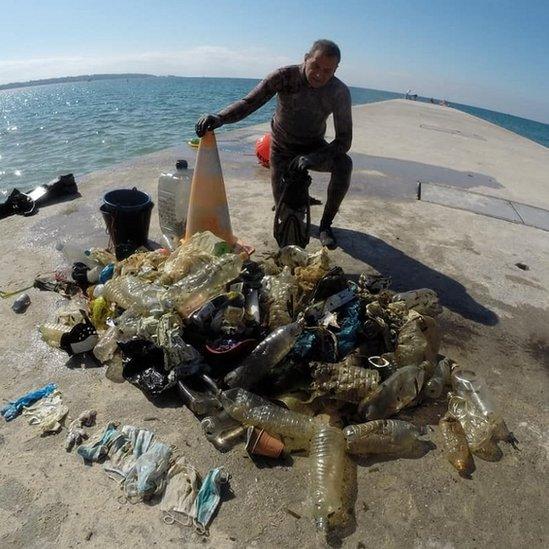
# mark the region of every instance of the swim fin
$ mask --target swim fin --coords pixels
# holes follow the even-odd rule
[[[308,190],[311,183],[311,178],[306,170],[288,170],[282,181],[284,190],[275,210],[273,234],[280,248],[289,245],[297,245],[304,249],[310,241],[310,200]]]

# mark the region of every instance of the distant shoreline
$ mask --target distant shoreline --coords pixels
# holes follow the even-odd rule
[[[34,80],[23,82],[17,82],[0,85],[0,90],[20,88],[52,84],[65,83],[102,80],[126,78],[126,79],[145,78],[157,78],[157,76],[149,74],[131,73],[124,73],[122,74],[98,74],[82,75],[70,77],[64,77]]]

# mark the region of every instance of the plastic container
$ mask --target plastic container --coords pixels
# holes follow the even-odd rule
[[[475,468],[473,458],[469,449],[465,433],[459,421],[451,415],[447,414],[438,422],[442,433],[443,444],[446,456],[451,465],[458,471],[461,476],[470,477]]]
[[[151,214],[154,204],[148,194],[138,190],[135,186],[133,189],[119,189],[108,192],[104,195],[100,208],[118,260],[125,259],[141,246],[147,246]]]
[[[315,395],[324,396],[328,396],[337,400],[358,403],[373,393],[377,388],[380,382],[380,376],[378,372],[359,367],[346,365],[344,362],[335,364],[327,363],[317,363],[312,371],[313,382],[311,386]]]
[[[310,493],[312,504],[313,517],[318,531],[326,533],[331,525],[333,518],[340,514],[343,506],[343,495],[345,460],[345,439],[342,430],[328,425],[317,425],[313,433],[310,446]]]
[[[366,420],[382,419],[392,416],[411,403],[417,398],[423,385],[424,375],[424,368],[421,366],[415,366],[411,365],[400,368],[379,386],[371,397],[361,403],[359,410]]]
[[[425,433],[425,429],[419,428],[408,422],[400,420],[376,420],[361,424],[347,426],[343,431],[346,439],[348,452],[355,454],[400,454],[416,450],[421,450],[426,443],[418,438]]]
[[[169,291],[169,294],[173,299],[180,315],[187,318],[191,313],[200,307],[209,299],[219,293],[225,285],[238,276],[242,265],[243,260],[239,255],[233,254],[225,254],[209,263],[190,275],[173,284]]]
[[[185,236],[188,206],[193,174],[193,170],[188,168],[188,164],[186,160],[178,160],[176,164],[176,170],[174,174],[164,173],[161,174],[158,181],[158,205],[159,223],[165,242],[169,249],[173,250],[179,245],[179,241]]]
[[[264,429],[268,432],[290,438],[294,441],[303,443],[303,447],[307,447],[312,434],[314,423],[313,418],[285,409],[243,389],[231,389],[221,393],[221,400],[223,407],[231,417],[246,425],[250,425]]]

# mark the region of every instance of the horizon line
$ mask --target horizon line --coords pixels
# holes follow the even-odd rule
[[[213,76],[186,76],[170,74],[164,75],[160,74],[138,73],[91,73],[72,76],[53,77],[24,81],[19,81],[0,84],[0,91],[15,90],[30,87],[36,87],[44,85],[58,84],[82,81],[86,79],[94,78],[98,80],[104,80],[120,78],[177,78],[200,79],[224,79],[247,80],[262,80],[258,77]],[[461,103],[444,98],[447,103],[457,105],[479,109],[498,114],[510,116],[549,127],[549,123],[513,114],[478,106]],[[376,88],[369,88],[362,86],[346,84],[348,87],[353,88],[388,93],[405,96],[405,92],[400,91],[384,90]],[[418,98],[428,100],[430,96],[418,95]]]

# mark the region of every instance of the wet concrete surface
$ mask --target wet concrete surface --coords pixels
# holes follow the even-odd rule
[[[333,260],[351,274],[376,271],[392,276],[394,289],[430,287],[438,292],[445,311],[438,319],[444,334],[441,352],[484,376],[510,428],[520,441],[518,450],[504,445],[502,461],[491,463],[477,459],[472,480],[461,479],[443,458],[437,424],[446,407],[443,402],[409,411],[410,420],[428,425],[433,448],[418,459],[358,460],[356,487],[350,490],[354,519],[331,545],[347,547],[545,547],[548,541],[547,484],[548,433],[547,406],[549,250],[545,231],[417,200],[412,193],[377,194],[367,190],[375,187],[376,176],[356,172],[366,191],[349,194],[334,225],[341,247],[333,252]],[[151,547],[203,546],[220,547],[318,547],[306,506],[308,458],[295,454],[291,462],[259,467],[249,459],[242,445],[223,455],[205,440],[197,420],[186,408],[153,406],[133,385],[108,381],[103,368],[83,368],[63,354],[46,346],[35,329],[65,303],[59,295],[30,289],[32,303],[25,315],[13,315],[10,299],[0,301],[4,329],[0,349],[3,360],[0,398],[4,401],[50,381],[59,383],[72,418],[85,408],[97,408],[99,425],[113,420],[154,429],[159,439],[175,445],[203,475],[211,467],[223,465],[232,477],[208,539],[202,540],[192,529],[162,524],[157,505],[129,505],[118,500],[120,489],[97,465],[89,467],[63,449],[63,434],[42,438],[22,418],[0,425],[0,544],[7,547]],[[159,172],[171,170],[176,158],[184,157],[194,164],[194,151],[185,147],[148,155],[79,179],[83,198],[43,209],[35,217],[2,219],[0,289],[14,289],[31,281],[36,274],[53,269],[61,260],[53,245],[64,238],[83,246],[108,243],[98,208],[104,191],[135,185],[154,196]],[[464,136],[419,128],[421,123],[482,135],[488,143],[504,138],[487,123],[450,110],[389,102],[355,109],[355,153],[379,158],[378,144],[367,145],[361,120],[374,120],[379,134],[387,141],[387,159],[395,153],[397,139],[407,163],[412,160],[416,129],[395,134],[394,119],[415,120],[417,131],[457,140],[445,153],[459,160],[456,172],[468,173],[464,157],[468,153],[471,171],[478,162],[491,160],[471,153]],[[234,231],[241,239],[255,246],[258,254],[273,249],[269,173],[253,160],[253,143],[265,128],[259,127],[218,136]],[[324,199],[327,175],[315,175],[312,194]],[[517,193],[495,168],[484,175],[502,183],[509,196]],[[161,240],[155,211],[149,235],[153,241]],[[501,148],[512,149],[514,137],[506,132]],[[313,208],[313,221],[317,225],[323,206]],[[426,159],[418,144],[417,165]],[[534,153],[517,137],[526,156]],[[411,185],[416,175],[400,173]],[[528,194],[526,202],[535,205],[537,198]],[[520,166],[523,158],[518,152],[514,162]],[[319,247],[313,237],[311,249]]]

